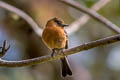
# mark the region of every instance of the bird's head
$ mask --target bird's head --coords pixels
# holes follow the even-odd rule
[[[64,21],[60,19],[55,17],[55,18],[50,19],[47,23],[47,25],[52,25],[50,26],[55,25],[59,27],[64,27],[62,28],[69,26],[69,25],[64,23]]]

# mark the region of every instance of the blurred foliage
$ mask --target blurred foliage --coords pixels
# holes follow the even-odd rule
[[[100,0],[83,0],[83,1],[87,7],[90,7],[98,1]]]

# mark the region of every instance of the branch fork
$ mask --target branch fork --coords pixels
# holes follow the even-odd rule
[[[3,45],[4,46],[0,47],[1,51],[0,54],[0,58],[2,58],[10,48],[10,44],[7,49],[6,47],[7,43],[6,40],[4,40]]]

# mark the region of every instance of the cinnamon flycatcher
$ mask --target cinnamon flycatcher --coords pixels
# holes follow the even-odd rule
[[[66,31],[65,32],[64,27],[68,26],[69,25],[65,24],[64,23],[61,19],[57,18],[54,18],[50,19],[47,23],[42,35],[42,39],[46,46],[51,50],[52,50],[52,54],[51,55],[53,58],[55,52],[56,54],[60,52],[61,53],[63,53],[63,49],[67,49],[68,47],[68,37]],[[69,65],[67,58],[67,56],[66,56],[62,58],[61,57],[62,67],[62,76],[65,77],[68,75],[72,75],[72,72]]]

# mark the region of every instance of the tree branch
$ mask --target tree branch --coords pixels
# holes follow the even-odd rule
[[[69,49],[65,50],[63,55],[62,53],[56,56],[52,57],[51,56],[51,55],[39,57],[37,58],[30,59],[18,61],[12,61],[0,60],[0,66],[9,67],[21,67],[33,65],[38,64],[44,63],[50,61],[61,58],[62,57],[72,54],[74,54],[78,52],[87,50],[101,45],[105,45],[120,41],[120,34],[117,35],[116,35],[109,37],[105,38],[90,42],[82,44],[79,46]]]
[[[0,7],[12,12],[16,13],[18,15],[28,22],[29,25],[30,23],[30,25],[33,29],[37,35],[41,36],[42,34],[42,32],[43,30],[39,28],[39,27],[35,21],[28,15],[26,13],[19,9],[14,7],[14,6],[8,4],[2,1],[0,1]],[[70,34],[78,30],[79,26],[82,25],[83,25],[88,21],[89,17],[88,15],[85,15],[79,19],[75,21],[70,25],[72,26],[67,29],[68,34]],[[97,10],[98,10],[110,1],[111,0],[101,0],[98,2],[94,5],[93,5],[92,9]],[[116,30],[118,30],[117,28]]]
[[[62,2],[72,7],[85,13],[97,20],[104,24],[109,28],[115,32],[118,33],[120,33],[120,28],[105,18],[99,14],[94,11],[94,10],[87,8],[86,8],[82,6],[78,3],[72,0],[61,0]]]
[[[66,28],[66,30],[69,35],[72,34],[80,29],[83,25],[87,23],[90,18],[87,14],[83,14],[83,16],[82,16],[73,22],[72,23],[70,26],[71,27]],[[90,9],[92,9],[96,11],[97,11],[103,7],[109,2],[112,0],[100,0],[94,4]]]
[[[0,7],[5,9],[11,12],[15,13],[25,20],[27,23],[28,21],[28,23],[39,37],[40,36],[42,35],[42,31],[43,31],[31,17],[21,10],[17,8],[16,8],[13,6],[6,3],[2,1],[0,1]]]
[[[51,55],[36,58],[24,60],[18,61],[12,61],[2,60],[1,58],[0,62],[0,66],[9,67],[21,67],[33,65],[43,63],[57,59],[58,59],[65,56],[72,54],[74,54],[78,52],[87,50],[101,45],[105,45],[116,42],[120,41],[120,34],[113,36],[98,40],[82,44],[79,46],[69,49],[64,51],[64,54],[60,54],[53,57],[49,56]],[[92,17],[103,23],[109,27],[111,29],[118,33],[120,33],[120,29],[114,24],[110,22],[110,21],[98,14],[92,10],[90,10],[87,8],[81,6],[77,3],[71,0],[61,0],[65,3],[77,9],[82,11],[82,12],[86,13]],[[39,27],[33,20],[33,19],[26,14],[22,11],[16,8],[1,1],[0,2],[0,7],[4,8],[5,9],[15,13],[19,15],[20,16],[30,24],[35,32],[40,36],[41,36],[42,32],[42,31]]]
[[[2,51],[0,53],[0,58],[4,56],[9,49],[10,48],[10,44],[7,49],[6,47],[6,43],[7,45],[6,40],[4,40],[2,48],[1,46],[0,49],[2,49]]]

